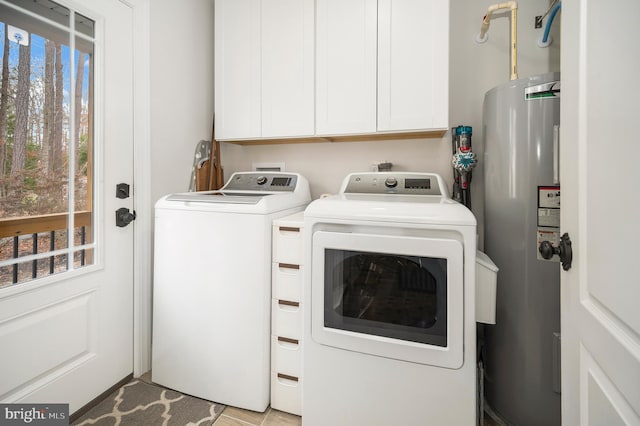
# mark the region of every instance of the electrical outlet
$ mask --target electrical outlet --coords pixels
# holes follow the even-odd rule
[[[543,16],[536,16],[534,25],[535,29],[537,29],[542,28],[542,24]]]
[[[272,163],[252,163],[253,171],[257,171],[278,172],[284,172],[285,170],[285,162],[276,162]]]

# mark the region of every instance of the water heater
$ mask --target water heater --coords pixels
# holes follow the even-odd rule
[[[483,115],[485,150],[484,166],[485,180],[485,251],[499,268],[497,298],[496,325],[486,326],[484,354],[486,403],[505,423],[521,426],[560,425],[560,268],[557,254],[548,260],[542,257],[538,248],[543,240],[557,246],[560,238],[560,194],[558,146],[560,107],[560,73],[549,73],[511,81],[487,91],[484,101]]]

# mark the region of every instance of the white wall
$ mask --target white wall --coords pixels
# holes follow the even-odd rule
[[[150,31],[151,49],[150,56],[151,126],[151,199],[152,203],[165,194],[173,192],[186,192],[188,188],[195,147],[199,140],[211,140],[213,112],[213,36],[213,0],[190,0],[185,2],[172,0],[152,0],[150,4]]]
[[[394,141],[356,142],[240,146],[227,143],[222,143],[222,161],[226,178],[234,171],[250,170],[253,162],[285,162],[287,171],[295,171],[303,174],[311,181],[312,197],[317,198],[321,193],[337,191],[343,177],[349,172],[369,170],[370,162],[385,160],[394,163],[394,170],[415,171],[433,171],[442,174],[451,189],[452,173],[450,164],[451,156],[451,137],[448,131],[442,139]],[[450,126],[469,125],[473,127],[472,146],[482,160],[482,105],[485,92],[495,86],[509,81],[509,53],[510,15],[506,13],[495,14],[491,23],[488,42],[477,45],[475,38],[479,31],[482,19],[491,1],[465,0],[451,0],[450,59]],[[559,57],[560,13],[555,17],[551,33],[555,40],[549,48],[543,49],[537,47],[536,40],[541,37],[543,29],[534,30],[534,16],[545,14],[550,0],[527,0],[519,2],[518,17],[518,72],[520,77],[560,70]],[[483,219],[482,168],[480,163],[474,174],[472,186],[472,208],[481,224]]]

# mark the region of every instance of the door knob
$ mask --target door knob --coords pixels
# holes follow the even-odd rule
[[[541,241],[539,248],[539,252],[543,258],[549,260],[555,255],[559,255],[563,268],[566,272],[571,268],[572,260],[572,252],[571,241],[568,233],[564,233],[561,237],[558,246],[554,247],[552,243],[548,241]]]
[[[127,208],[122,207],[116,210],[116,226],[120,227],[124,227],[136,219],[136,211],[131,211]]]

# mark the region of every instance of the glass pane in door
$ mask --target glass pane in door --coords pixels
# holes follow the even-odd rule
[[[93,95],[94,22],[57,3],[47,0],[26,1],[0,0],[1,72],[0,95],[0,288],[93,264]]]

